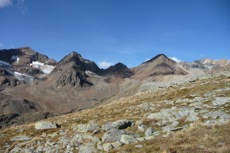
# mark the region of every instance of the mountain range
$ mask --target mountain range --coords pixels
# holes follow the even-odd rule
[[[1,90],[0,95],[0,110],[1,118],[8,118],[8,124],[2,121],[1,126],[4,127],[13,124],[21,124],[42,119],[42,117],[49,117],[73,112],[102,105],[123,97],[137,94],[142,91],[151,90],[176,83],[192,80],[204,74],[213,73],[222,69],[229,69],[230,65],[230,60],[220,60],[204,59],[191,62],[176,62],[162,54],[157,55],[151,59],[142,63],[134,68],[129,68],[122,63],[118,63],[106,69],[100,69],[95,62],[89,60],[84,58],[78,53],[73,51],[58,62],[45,55],[39,53],[28,47],[16,48],[18,49],[0,50],[0,86]],[[24,118],[29,114],[35,114],[34,120]]]
[[[188,152],[196,152],[200,153],[207,152],[226,153],[230,152],[230,141],[228,137],[230,130],[230,60],[201,59],[193,62],[175,61],[163,54],[159,54],[135,67],[129,68],[121,62],[104,69],[99,68],[96,63],[83,57],[78,53],[74,51],[64,57],[58,62],[28,47],[7,50],[0,50],[0,152],[12,153],[25,152],[61,152],[72,153],[76,152],[83,153],[112,152],[156,152],[165,153]]]

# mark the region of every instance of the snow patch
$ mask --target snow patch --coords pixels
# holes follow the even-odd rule
[[[20,73],[15,71],[14,74],[15,78],[16,78],[21,81],[30,82],[32,82],[34,79],[32,76],[25,74]]]
[[[45,64],[38,61],[34,61],[29,65],[32,66],[34,68],[36,68],[40,70],[45,74],[46,74],[46,75],[51,73],[54,68],[54,66],[48,65]]]
[[[7,67],[5,66],[9,67],[12,66],[8,63],[0,60],[0,66],[4,67],[2,66]]]
[[[17,65],[19,62],[20,58],[16,55],[12,55],[11,60],[15,61]]]
[[[89,75],[92,74],[94,73],[88,70],[86,70],[85,73]]]
[[[182,61],[182,60],[179,59],[175,57],[169,57],[169,58],[178,63]]]

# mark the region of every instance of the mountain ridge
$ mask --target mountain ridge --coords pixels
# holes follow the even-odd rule
[[[178,63],[172,60],[165,55],[161,54],[155,56],[149,60],[133,68],[129,68],[122,63],[118,63],[105,69],[100,69],[95,62],[84,58],[78,53],[74,51],[64,57],[58,63],[52,62],[53,69],[46,70],[46,74],[41,71],[45,68],[47,60],[51,60],[46,56],[40,56],[45,58],[39,60],[41,62],[33,61],[33,59],[40,59],[33,55],[38,55],[30,48],[22,49],[26,58],[29,61],[24,60],[24,66],[20,64],[20,69],[29,69],[39,72],[35,75],[31,75],[33,78],[31,82],[26,82],[22,80],[30,78],[25,78],[29,71],[21,71],[19,79],[24,83],[17,83],[17,79],[15,75],[11,75],[9,80],[4,82],[4,79],[2,82],[6,84],[12,84],[12,87],[4,85],[1,93],[34,102],[40,107],[43,108],[47,112],[57,115],[73,112],[106,104],[126,96],[134,95],[143,91],[154,90],[163,87],[167,87],[176,82],[183,82],[197,78],[199,76],[212,72],[201,63],[195,62],[194,63],[204,68],[200,68],[188,63],[181,64],[182,62]],[[11,65],[12,72],[16,73],[19,69],[16,62],[19,57],[19,61],[24,58],[22,54],[14,61]],[[15,54],[8,53],[6,62]],[[12,110],[17,109],[17,105],[10,105]],[[7,77],[3,70],[0,77]],[[1,54],[5,50],[0,50]],[[13,102],[9,99],[9,103]],[[39,77],[35,77],[39,74]],[[27,113],[29,110],[25,110]]]

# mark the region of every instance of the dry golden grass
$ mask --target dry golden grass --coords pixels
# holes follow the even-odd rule
[[[222,125],[208,126],[204,126],[199,123],[196,123],[191,127],[183,131],[178,132],[170,135],[170,136],[166,138],[159,136],[157,137],[153,140],[141,142],[143,146],[142,148],[136,148],[135,145],[137,144],[127,145],[123,146],[120,151],[121,152],[129,152],[152,153],[164,153],[162,152],[169,153],[229,153],[230,151],[230,140],[228,137],[230,133],[230,122],[227,123]]]

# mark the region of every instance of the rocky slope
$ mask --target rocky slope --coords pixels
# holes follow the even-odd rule
[[[0,65],[1,71],[0,81],[4,86],[1,91],[2,95],[15,98],[20,101],[25,99],[36,104],[37,108],[42,108],[42,112],[48,112],[57,115],[78,111],[83,109],[90,108],[109,103],[117,99],[133,95],[142,91],[157,90],[161,88],[178,85],[187,81],[195,80],[199,76],[206,74],[206,69],[190,67],[190,65],[186,63],[185,64],[177,63],[166,56],[162,54],[158,55],[136,67],[130,69],[122,63],[118,63],[106,69],[101,69],[92,61],[85,59],[79,54],[77,52],[73,52],[66,56],[59,62],[57,63],[46,56],[34,51],[30,48],[23,48],[8,50],[1,50],[1,59],[5,61]],[[41,109],[32,109],[23,105],[23,112],[18,114],[22,116],[25,113],[41,112]],[[20,108],[22,103],[18,102],[14,105],[10,105],[10,104],[14,103],[13,98],[10,98],[8,102],[10,106],[10,110],[16,110]],[[13,112],[7,112],[2,115],[8,115],[7,113],[18,113],[17,111]],[[14,124],[23,123],[19,120],[14,122]],[[17,86],[9,88],[8,85]],[[1,106],[1,110],[6,109]],[[202,61],[198,64],[202,65]]]
[[[72,53],[63,58],[56,66],[54,70],[52,72],[48,77],[49,80],[53,81],[53,84],[57,87],[62,87],[66,85],[69,85],[77,87],[85,87],[94,85],[91,82],[87,81],[87,77],[86,71],[97,72],[100,70],[97,65],[93,62],[85,59],[79,54],[75,52],[72,52]]]
[[[230,151],[230,143],[228,136],[230,132],[229,127],[230,111],[229,113],[230,103],[230,75],[228,71],[213,75],[206,75],[195,80],[185,82],[168,87],[161,88],[156,90],[150,90],[116,100],[109,104],[86,110],[70,114],[52,118],[38,122],[9,128],[0,130],[0,138],[1,136],[0,149],[4,152],[78,152],[82,153],[89,152],[180,152],[217,152],[226,153]]]
[[[219,60],[215,60],[207,58],[199,60],[197,60],[193,62],[179,62],[179,66],[180,65],[186,69],[198,69],[206,71],[206,72],[216,68],[219,67],[221,69],[223,69],[230,64],[230,60],[223,59]]]

